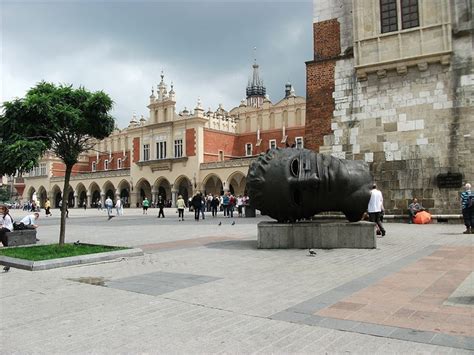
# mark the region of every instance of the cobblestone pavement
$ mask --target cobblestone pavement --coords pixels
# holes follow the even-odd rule
[[[256,250],[257,223],[267,218],[213,218],[207,215],[204,221],[195,222],[189,211],[180,223],[174,209],[166,209],[166,219],[155,218],[157,211],[152,209],[144,216],[140,210],[126,210],[125,215],[108,221],[104,211],[71,209],[67,225],[67,241],[74,241],[143,247],[145,256],[36,272],[12,269],[7,273],[0,273],[0,354],[19,353],[266,353],[470,353],[474,347],[472,297],[474,293],[471,274],[474,268],[473,235],[463,235],[463,225],[426,225],[386,224],[387,235],[379,240],[376,250],[356,250],[352,249],[318,250],[316,257],[308,257],[308,250]],[[57,211],[53,211],[53,217],[40,217],[39,244],[58,241],[59,219]],[[12,211],[17,220],[24,212]]]

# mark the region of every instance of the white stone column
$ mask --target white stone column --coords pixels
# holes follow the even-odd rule
[[[87,208],[90,208],[91,206],[91,201],[92,203],[91,199],[92,197],[90,193],[88,192],[86,196],[87,196],[86,200]]]
[[[102,191],[101,190],[100,195],[102,207],[103,209],[105,206],[105,193],[106,192]]]
[[[174,189],[172,189],[171,192],[172,203],[172,207],[176,207],[177,195],[178,191]]]
[[[74,197],[73,202],[74,208],[78,208],[79,207],[78,204],[78,195],[76,191],[75,190],[73,197],[74,195],[73,199]]]
[[[130,192],[130,207],[132,208],[136,208],[136,204],[138,201],[139,196],[139,192]]]

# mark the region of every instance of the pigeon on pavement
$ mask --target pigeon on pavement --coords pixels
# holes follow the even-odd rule
[[[312,256],[313,257],[317,255],[317,254],[314,250],[310,249],[309,250],[309,255],[307,256]]]
[[[221,226],[222,224],[222,222],[219,222],[218,226]]]
[[[231,225],[235,225],[235,221],[233,221]]]

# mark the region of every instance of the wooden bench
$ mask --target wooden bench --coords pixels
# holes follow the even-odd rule
[[[11,232],[7,232],[6,235],[6,242],[8,247],[13,246],[36,244],[36,239],[37,231],[34,229],[27,229],[23,230],[16,230]]]

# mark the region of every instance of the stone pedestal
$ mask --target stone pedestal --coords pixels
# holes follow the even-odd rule
[[[292,223],[262,222],[258,223],[258,238],[257,247],[261,249],[286,249],[297,248],[301,249],[308,248],[322,249],[345,248],[371,249],[376,248],[375,223],[361,221],[353,223],[345,222],[323,221],[302,221],[304,222]]]
[[[16,246],[25,245],[36,244],[36,239],[37,231],[34,229],[27,229],[23,230],[16,230],[11,232],[7,232],[6,235],[6,246],[10,247],[11,246]]]

